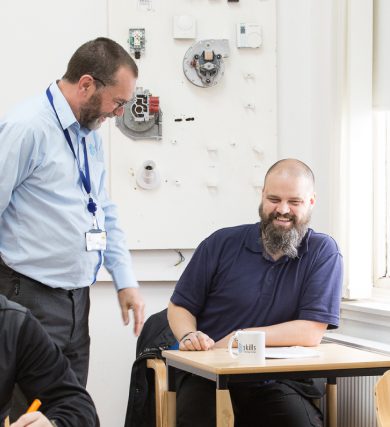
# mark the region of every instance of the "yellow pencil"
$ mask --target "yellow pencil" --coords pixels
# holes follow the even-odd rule
[[[32,403],[28,409],[26,413],[34,412],[38,410],[41,405],[41,401],[39,399],[35,399]]]

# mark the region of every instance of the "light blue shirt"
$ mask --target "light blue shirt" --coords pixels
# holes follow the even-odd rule
[[[62,129],[45,93],[24,102],[0,120],[0,255],[8,266],[20,273],[54,288],[74,289],[88,286],[95,282],[97,273],[104,259],[104,265],[111,274],[118,289],[138,286],[132,268],[130,254],[127,248],[124,234],[118,226],[116,206],[110,201],[105,189],[105,170],[101,136],[96,132],[81,128],[70,107],[57,85],[53,83],[50,87],[55,107],[63,128],[68,130],[81,166],[84,171],[84,158],[81,140],[85,136],[91,179],[91,194],[97,206],[96,216],[99,228],[107,232],[107,251],[86,251],[85,233],[92,228],[93,220],[92,214],[87,210],[88,197],[82,185],[76,160],[66,140]]]

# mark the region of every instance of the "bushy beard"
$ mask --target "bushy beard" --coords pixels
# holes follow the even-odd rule
[[[91,130],[97,130],[101,125],[101,121],[99,120],[103,117],[112,117],[112,114],[101,114],[102,96],[98,93],[94,93],[90,99],[87,105],[86,105],[80,109],[80,117],[79,122],[81,126]]]
[[[311,218],[311,212],[309,211],[304,219],[298,223],[296,216],[288,214],[280,215],[273,212],[267,217],[263,210],[262,203],[259,208],[259,213],[261,220],[261,229],[263,246],[269,255],[275,255],[279,254],[286,255],[290,258],[296,258],[298,255],[298,249],[308,229],[308,225]],[[292,220],[292,227],[288,229],[273,225],[273,221],[276,217],[280,217]]]

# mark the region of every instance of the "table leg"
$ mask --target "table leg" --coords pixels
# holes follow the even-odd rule
[[[234,414],[231,401],[230,394],[228,387],[229,375],[217,375],[216,382],[216,419],[217,417],[216,423],[217,427],[234,427]]]
[[[337,387],[336,378],[328,378],[327,381],[326,407],[327,409],[327,427],[337,427]]]
[[[167,400],[166,404],[167,416],[167,421],[166,423],[167,427],[176,427],[176,391],[175,372],[175,368],[168,365],[167,386],[168,391],[167,392]]]
[[[176,425],[176,392],[167,392],[167,427],[175,427]]]
[[[229,390],[224,390],[216,389],[216,407],[217,427],[234,427],[234,415],[232,406],[230,396]]]

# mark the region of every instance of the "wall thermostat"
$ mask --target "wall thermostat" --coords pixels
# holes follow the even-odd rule
[[[176,39],[192,39],[196,38],[196,21],[194,17],[189,15],[181,15],[177,16],[174,16],[173,21],[173,37]]]
[[[259,48],[262,44],[262,30],[260,25],[251,23],[238,23],[237,26],[237,48]]]

